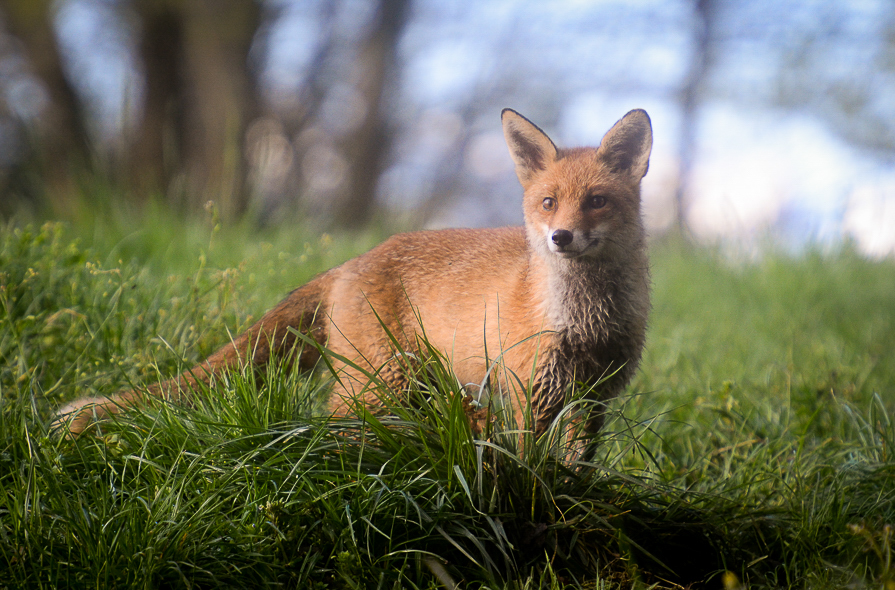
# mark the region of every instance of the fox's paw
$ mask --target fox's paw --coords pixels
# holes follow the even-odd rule
[[[70,403],[59,409],[51,426],[51,432],[61,435],[67,438],[74,438],[80,435],[94,423],[98,421],[109,417],[113,412],[111,408],[117,407],[114,401],[108,398],[95,398],[83,398]]]

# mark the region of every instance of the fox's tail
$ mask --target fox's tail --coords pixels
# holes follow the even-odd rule
[[[151,396],[180,403],[187,401],[198,384],[208,384],[212,378],[227,371],[249,365],[258,368],[265,366],[272,358],[283,357],[296,351],[296,360],[300,368],[311,368],[319,357],[318,349],[312,346],[300,346],[291,328],[307,335],[324,345],[327,337],[327,302],[332,273],[325,273],[294,291],[243,333],[198,364],[174,378],[139,389],[117,393],[106,397],[85,397],[63,406],[57,413],[52,429],[63,431],[69,436],[77,436],[96,421],[141,405]]]

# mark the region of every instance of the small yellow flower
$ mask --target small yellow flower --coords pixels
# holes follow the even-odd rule
[[[737,575],[730,571],[725,571],[722,577],[722,581],[724,590],[745,590],[745,586],[741,582],[737,576]]]

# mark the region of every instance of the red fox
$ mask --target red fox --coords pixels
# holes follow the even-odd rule
[[[139,391],[78,400],[61,409],[59,423],[76,436],[94,420],[141,403],[147,394],[177,401],[184,399],[195,385],[246,362],[261,367],[273,358],[299,349],[298,366],[310,369],[319,358],[318,347],[299,344],[295,329],[355,364],[334,362],[338,377],[330,400],[333,414],[349,415],[355,401],[377,410],[382,404],[375,388],[367,387],[372,372],[396,392],[407,386],[407,359],[420,359],[431,348],[420,346],[422,338],[448,359],[459,384],[489,384],[492,390],[510,392],[517,423],[521,429],[526,411],[530,409],[536,436],[544,432],[563,407],[575,382],[593,383],[614,372],[593,393],[601,402],[618,394],[628,384],[640,361],[650,305],[648,259],[641,213],[640,182],[646,173],[652,145],[651,121],[644,110],[631,110],[607,132],[598,148],[559,149],[539,127],[512,109],[502,111],[503,130],[523,193],[525,227],[423,231],[396,235],[370,251],[320,275],[293,292],[237,338],[182,375]],[[602,412],[596,409],[584,423],[591,433],[602,427]]]

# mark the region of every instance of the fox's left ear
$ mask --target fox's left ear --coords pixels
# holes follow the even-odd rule
[[[548,163],[554,161],[557,156],[557,148],[546,134],[534,124],[514,110],[506,108],[502,111],[501,116],[505,138],[515,165],[517,175],[521,184],[526,187],[536,173],[545,169]]]
[[[610,129],[603,138],[598,153],[609,165],[613,171],[628,172],[639,181],[647,173],[652,144],[651,122],[647,113],[641,109],[636,109],[629,112]]]

